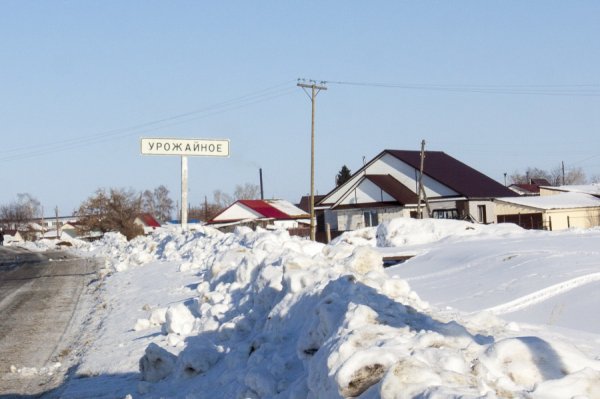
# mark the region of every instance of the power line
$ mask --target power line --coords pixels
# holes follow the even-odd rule
[[[215,104],[196,110],[167,117],[160,119],[122,128],[114,129],[83,137],[63,140],[57,142],[0,150],[0,154],[7,154],[0,157],[1,162],[34,157],[56,152],[63,151],[108,141],[158,130],[177,125],[242,108],[291,94],[295,89],[290,85],[291,81],[283,83],[251,93]]]
[[[407,90],[471,93],[492,94],[544,95],[553,96],[564,96],[595,97],[600,96],[600,84],[588,84],[588,83],[568,85],[479,85],[437,84],[419,84],[397,83],[364,82],[346,81],[323,81],[323,83],[340,85],[385,88]]]

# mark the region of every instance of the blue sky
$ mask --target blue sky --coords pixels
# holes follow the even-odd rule
[[[140,156],[140,137],[223,138],[231,139],[231,158],[190,158],[190,201],[197,206],[216,189],[232,193],[237,184],[258,183],[258,167],[263,169],[266,196],[296,201],[310,190],[310,101],[296,84],[297,77],[336,82],[383,83],[394,88],[330,83],[317,99],[316,130],[316,190],[323,195],[333,188],[335,175],[344,163],[353,171],[385,148],[418,150],[423,138],[429,150],[443,151],[501,182],[504,174],[533,167],[552,169],[564,161],[567,167],[582,167],[588,176],[600,175],[600,2],[594,1],[330,1],[259,2],[145,1],[4,1],[0,3],[0,188],[0,205],[16,199],[17,193],[29,193],[40,200],[49,215],[57,205],[61,214],[68,214],[99,187],[122,187],[143,190],[166,184],[176,201],[180,194],[180,160],[176,157]]]

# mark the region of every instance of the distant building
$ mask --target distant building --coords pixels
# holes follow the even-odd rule
[[[550,185],[544,186],[540,186],[540,195],[550,195],[567,192],[572,192],[589,194],[595,196],[600,197],[600,183],[593,183],[595,184],[575,185],[551,186]]]
[[[144,228],[144,233],[147,234],[153,231],[157,228],[161,227],[161,225],[152,214],[148,213],[140,213],[135,219],[133,223],[140,226]]]
[[[528,183],[520,183],[510,184],[509,188],[518,194],[524,196],[533,196],[540,195],[540,186],[551,186],[550,182],[545,179],[530,179]]]
[[[259,226],[267,228],[274,228],[295,229],[303,228],[310,223],[310,215],[305,211],[285,200],[277,199],[270,200],[238,200],[227,208],[222,211],[206,223],[215,227],[226,230],[238,225],[247,225],[252,227]]]
[[[529,196],[520,197],[500,198],[495,199],[498,223],[507,222],[517,224],[524,228],[529,229],[561,230],[574,227],[585,228],[600,226],[600,198],[594,195],[578,192],[559,192],[553,195]]]
[[[9,245],[14,244],[21,243],[25,240],[24,239],[20,232],[16,230],[5,229],[4,231],[3,229],[4,239],[4,245]]]

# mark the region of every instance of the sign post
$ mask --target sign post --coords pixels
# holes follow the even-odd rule
[[[188,214],[188,156],[200,156],[229,157],[229,148],[230,144],[228,139],[187,139],[165,138],[141,138],[141,153],[144,155],[176,155],[181,156],[181,224],[183,232],[187,230]]]

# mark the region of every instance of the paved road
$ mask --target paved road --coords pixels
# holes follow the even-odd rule
[[[0,395],[34,395],[47,391],[61,382],[64,368],[58,367],[61,357],[67,356],[71,337],[66,336],[67,328],[72,319],[80,296],[85,286],[96,277],[96,267],[93,261],[73,257],[62,251],[48,252],[41,254],[35,254],[22,250],[16,251],[9,248],[0,248]],[[18,264],[9,261],[11,255],[18,257]]]

